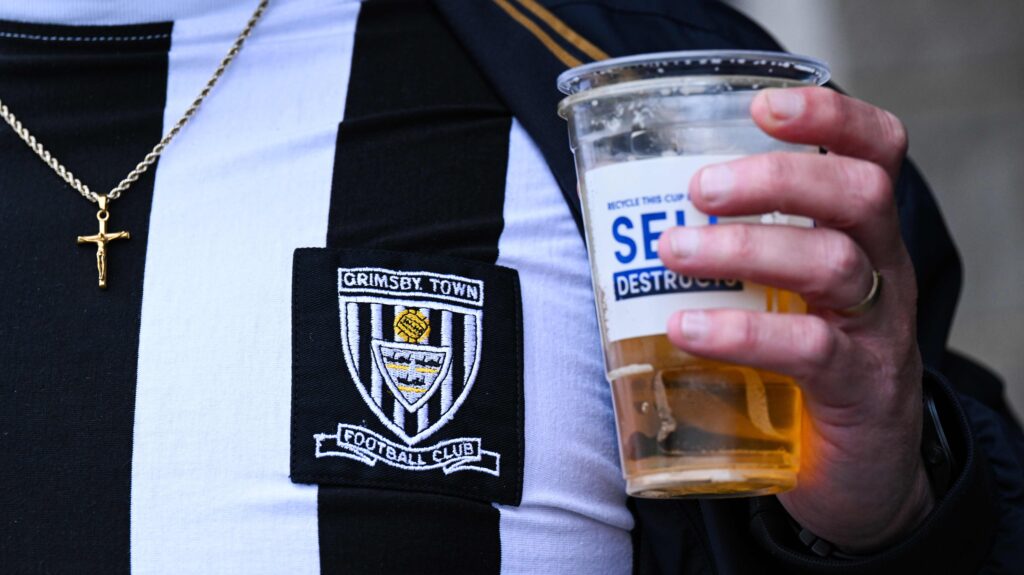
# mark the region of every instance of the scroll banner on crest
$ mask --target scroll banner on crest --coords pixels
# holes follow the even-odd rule
[[[341,457],[355,460],[372,467],[379,461],[391,466],[408,470],[422,470],[441,469],[446,475],[460,471],[474,471],[500,476],[500,454],[481,449],[481,438],[457,438],[445,440],[430,446],[417,448],[400,445],[369,429],[358,426],[340,423],[336,434],[316,434],[316,457]]]

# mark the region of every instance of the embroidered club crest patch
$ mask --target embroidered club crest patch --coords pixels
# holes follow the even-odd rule
[[[331,267],[317,264],[308,272],[305,261],[327,263],[331,250],[296,250],[296,345],[293,381],[293,479],[346,484],[408,487],[412,482],[423,490],[463,494],[498,502],[517,502],[521,488],[521,354],[517,280],[510,269],[430,256],[342,249]],[[328,296],[322,285],[330,272],[334,304],[331,323],[324,314]],[[317,282],[306,294],[306,281]]]
[[[341,337],[345,363],[362,398],[380,421],[406,444],[412,446],[431,436],[454,416],[472,389],[476,378],[482,344],[484,285],[479,280],[422,271],[412,272],[374,268],[339,268],[338,283]]]

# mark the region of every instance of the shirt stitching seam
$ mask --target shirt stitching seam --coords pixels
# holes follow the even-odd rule
[[[29,40],[49,42],[96,42],[119,41],[124,42],[166,39],[170,37],[169,33],[127,36],[72,36],[46,35],[6,32],[0,31],[0,38],[5,38]]]

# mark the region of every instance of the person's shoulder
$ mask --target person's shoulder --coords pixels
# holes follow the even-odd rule
[[[666,50],[725,49],[780,50],[778,42],[760,26],[736,9],[719,0],[532,0],[541,4],[570,27],[608,52],[614,54],[625,54]]]

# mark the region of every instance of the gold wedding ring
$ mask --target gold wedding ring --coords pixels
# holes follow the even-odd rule
[[[882,275],[876,270],[872,270],[872,285],[868,294],[858,303],[852,306],[835,311],[840,315],[848,317],[854,317],[862,315],[871,310],[880,298],[882,283]]]

